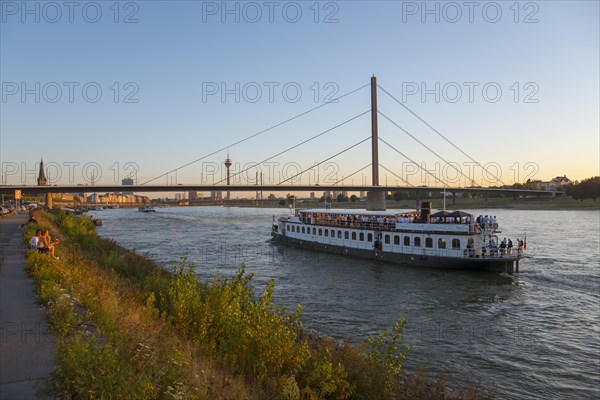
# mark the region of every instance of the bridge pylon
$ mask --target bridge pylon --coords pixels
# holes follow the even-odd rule
[[[379,187],[379,173],[378,150],[378,122],[377,99],[377,85],[376,76],[371,76],[371,103],[372,137],[372,187]],[[367,191],[367,199],[366,208],[369,210],[373,210],[382,211],[386,209],[385,197],[386,191],[378,190]]]

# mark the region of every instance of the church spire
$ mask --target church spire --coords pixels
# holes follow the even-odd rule
[[[47,179],[45,175],[43,158],[42,157],[40,164],[40,165],[37,182],[38,186],[43,186],[47,185]]]

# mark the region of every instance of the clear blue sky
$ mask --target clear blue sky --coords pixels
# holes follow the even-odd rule
[[[598,1],[479,2],[434,2],[350,1],[328,2],[226,2],[170,1],[96,2],[2,2],[0,69],[2,86],[0,154],[3,176],[9,184],[33,184],[36,165],[43,156],[54,183],[84,183],[94,173],[97,182],[110,183],[136,170],[139,183],[144,182],[323,103],[329,95],[338,96],[368,83],[374,73],[379,84],[477,161],[501,168],[503,183],[564,175],[577,180],[599,174],[599,5]],[[369,89],[365,89],[230,149],[231,158],[242,165],[263,160],[299,142],[370,109]],[[380,90],[379,110],[441,155],[443,161],[380,116],[380,136],[442,178],[451,181],[458,173],[444,161],[457,163],[463,172],[486,186],[481,170],[464,164],[471,161],[440,138]],[[266,182],[317,163],[370,135],[370,118],[368,114],[275,159],[270,167],[263,166]],[[332,160],[336,165],[320,166],[318,179],[347,176],[370,162],[370,143],[366,142]],[[211,168],[221,168],[227,151],[221,152],[154,182],[212,183]],[[406,159],[381,144],[380,163],[416,185],[427,183]],[[368,168],[344,183],[370,182]],[[391,174],[381,169],[381,182],[403,183]]]

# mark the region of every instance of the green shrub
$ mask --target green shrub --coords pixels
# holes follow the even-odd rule
[[[334,363],[329,349],[325,347],[317,352],[313,352],[309,361],[305,367],[301,380],[304,385],[302,392],[303,398],[310,400],[339,399],[349,399],[354,393],[356,384],[348,380],[348,373],[345,368],[341,363]]]
[[[185,257],[173,270],[174,276],[172,283],[166,292],[156,294],[156,304],[162,314],[183,331],[192,340],[206,350],[223,358],[231,368],[261,383],[265,383],[269,377],[292,373],[299,369],[308,352],[307,345],[297,342],[299,309],[295,313],[287,314],[284,308],[276,308],[272,303],[273,282],[272,281],[258,299],[254,301],[251,281],[254,275],[246,273],[243,265],[232,278],[215,277],[208,285],[201,284],[194,272],[194,265],[186,263]]]
[[[126,352],[109,344],[102,344],[95,335],[88,337],[81,335],[76,335],[70,339],[60,341],[57,351],[57,360],[58,366],[55,371],[54,376],[59,385],[56,390],[62,399],[152,399],[157,398],[157,388],[152,382],[152,376],[136,369],[134,363],[130,362],[130,355]]]
[[[368,337],[364,345],[364,352],[373,369],[374,367],[384,379],[384,386],[386,394],[392,394],[399,381],[398,376],[402,370],[403,364],[410,349],[410,346],[404,345],[402,338],[402,332],[406,323],[406,318],[404,315],[400,320],[396,321],[391,331],[385,330],[381,330],[377,335]]]

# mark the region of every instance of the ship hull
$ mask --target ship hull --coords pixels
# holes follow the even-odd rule
[[[446,269],[476,271],[488,271],[512,273],[516,270],[518,273],[518,257],[493,257],[488,258],[476,257],[464,257],[464,258],[427,255],[409,254],[376,250],[368,250],[336,245],[303,240],[289,237],[278,234],[273,234],[273,242],[277,244],[281,244],[340,255],[369,259],[406,265],[442,269]]]

